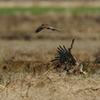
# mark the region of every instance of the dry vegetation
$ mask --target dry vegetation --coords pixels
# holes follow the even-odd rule
[[[84,41],[77,40],[72,50],[73,55],[78,59],[82,60],[83,62],[84,68],[83,70],[87,72],[86,76],[78,74],[79,75],[66,75],[66,71],[63,71],[61,75],[61,68],[49,70],[53,67],[51,62],[50,61],[57,55],[56,48],[59,44],[61,45],[65,44],[66,48],[71,46],[70,45],[70,41],[66,41],[58,40],[60,41],[44,40],[35,40],[33,41],[5,41],[1,41],[0,45],[1,49],[0,50],[1,56],[0,69],[0,99],[3,100],[9,100],[13,99],[18,100],[29,100],[33,99],[40,100],[48,100],[52,99],[61,100],[61,99],[66,100],[66,99],[70,100],[70,99],[74,100],[75,98],[84,100],[85,99],[94,99],[98,100],[100,99],[98,95],[100,94],[100,66],[98,62],[94,62],[97,56],[96,56],[97,54],[99,58],[100,52],[94,52],[94,50],[91,45],[90,47],[91,48],[85,47],[91,43],[87,43],[87,45],[83,47],[82,45],[85,44]],[[81,43],[80,48],[78,48],[79,44],[79,42]],[[98,48],[98,45],[96,45],[96,48]],[[90,51],[91,49],[91,53],[89,53]]]
[[[67,13],[67,14],[58,15],[52,14],[54,13],[38,16],[40,15],[32,15],[28,13],[28,15],[26,12],[26,15],[22,15],[17,13],[16,14],[12,16],[8,15],[8,16],[1,15],[0,18],[0,38],[3,39],[13,40],[14,39],[23,39],[27,40],[40,39],[51,39],[55,40],[59,39],[66,40],[72,40],[74,38],[78,40],[86,39],[93,40],[99,40],[100,38],[100,34],[99,36],[100,31],[100,27],[99,29],[100,23],[100,15],[98,14],[92,15],[94,14],[72,15]],[[35,34],[35,29],[43,23],[47,22],[46,23],[62,28],[60,29],[62,32],[62,33],[58,35],[57,31],[55,34],[53,32],[49,31],[48,30],[48,34],[46,30],[44,30],[40,33],[42,34]]]
[[[11,16],[5,16],[1,15],[0,18],[0,39],[1,37],[0,44],[0,100],[13,100],[11,99],[18,100],[62,100],[73,100],[77,99],[81,100],[90,99],[99,100],[100,88],[100,42],[100,15],[98,14],[93,15],[89,14],[81,15],[74,15],[68,14],[58,15],[52,14],[54,13],[39,16],[37,15],[26,14],[21,16],[20,14],[16,13],[15,15]],[[79,74],[75,76],[76,75],[66,75],[66,71],[61,72],[60,68],[56,69],[52,64],[51,60],[55,58],[54,57],[58,55],[56,51],[57,47],[60,45],[65,45],[65,47],[69,49],[72,39],[75,38],[75,42],[73,46],[72,53],[78,60],[81,60],[84,67],[83,70],[87,72],[86,76]],[[61,28],[62,33],[52,32],[53,31],[44,30],[37,34],[35,33],[35,29],[40,25],[45,22],[47,23]],[[56,65],[59,66],[61,65]]]
[[[17,78],[16,78],[12,81],[7,81],[6,84],[1,85],[0,88],[0,99],[3,100],[9,100],[13,99],[18,100],[29,100],[33,99],[40,100],[51,100],[51,99],[55,100],[59,100],[63,99],[64,100],[69,99],[67,100],[73,99],[71,100],[77,99],[84,100],[88,98],[89,99],[94,99],[99,100],[100,88],[100,81],[95,80],[90,78],[84,79],[81,77],[74,77],[76,76],[70,77],[68,76],[64,77],[60,77],[56,74],[51,73],[43,77],[44,76],[38,76],[32,77],[28,74],[26,73],[25,75],[25,72],[23,76],[23,74],[18,74]]]

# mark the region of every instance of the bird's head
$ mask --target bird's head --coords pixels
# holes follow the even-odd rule
[[[42,24],[43,27],[45,24]]]

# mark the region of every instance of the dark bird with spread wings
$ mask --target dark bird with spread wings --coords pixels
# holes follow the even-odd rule
[[[59,47],[57,47],[57,51],[59,54],[60,55],[54,58],[56,59],[51,60],[51,62],[58,61],[60,61],[60,63],[66,63],[64,64],[68,63],[72,63],[70,64],[74,65],[76,64],[76,61],[74,57],[69,51],[69,50],[66,49],[64,45],[63,46],[62,48],[59,44]]]
[[[45,29],[49,29],[53,31],[55,31],[62,32],[58,30],[53,26],[46,24],[42,24],[41,26],[37,28],[36,33],[37,33],[42,30]]]

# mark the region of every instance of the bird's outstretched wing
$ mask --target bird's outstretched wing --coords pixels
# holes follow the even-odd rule
[[[61,33],[62,32],[56,29],[52,29],[53,31],[57,31]]]
[[[66,62],[68,56],[68,52],[66,48],[64,47],[66,46],[61,47],[60,44],[58,48],[57,46],[57,51],[59,54],[59,56],[57,57],[54,58],[56,59],[51,60],[51,62],[56,61],[58,60],[62,63]]]
[[[57,57],[54,58],[56,59],[51,60],[51,62],[56,61],[60,61],[62,63],[66,63],[66,61],[72,63],[73,65],[77,62],[76,61],[72,54],[66,49],[64,45],[63,46],[62,48],[59,44],[59,47],[57,47],[57,51],[59,54],[59,56]]]
[[[53,31],[57,31],[61,33],[61,31],[57,30],[56,27],[51,26],[47,28],[50,29]]]
[[[43,27],[41,26],[37,28],[35,32],[37,33],[45,28],[46,27]]]

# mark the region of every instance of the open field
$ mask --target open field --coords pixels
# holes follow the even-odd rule
[[[27,13],[34,14],[43,14],[50,13],[51,12],[60,14],[65,13],[70,13],[75,15],[76,14],[93,13],[91,14],[99,13],[100,11],[100,7],[78,7],[70,8],[72,7],[67,8],[61,7],[31,7],[27,8],[23,7],[25,8],[17,7],[11,8],[7,7],[9,8],[0,8],[0,15],[12,15],[18,13],[23,14]]]
[[[78,99],[82,100],[89,99],[94,99],[99,100],[100,88],[100,66],[99,64],[94,62],[97,57],[100,57],[99,41],[95,41],[91,40],[89,41],[77,40],[76,38],[72,52],[73,55],[78,59],[82,61],[84,65],[84,69],[87,73],[87,75],[66,75],[66,70],[65,72],[64,70],[60,77],[61,72],[56,70],[50,70],[47,74],[43,75],[46,71],[47,71],[52,67],[52,63],[50,62],[54,57],[54,55],[57,55],[56,48],[59,45],[65,45],[67,49],[70,45],[70,40],[44,40],[24,41],[16,41],[18,40],[12,41],[0,41],[0,51],[1,57],[0,59],[3,60],[0,64],[1,65],[0,74],[1,72],[0,81],[1,85],[0,86],[0,99],[3,100],[9,100],[13,99],[18,100],[29,100],[33,99],[40,100],[51,100],[49,99],[59,100],[63,99],[64,100],[70,100]]]
[[[23,15],[19,13],[15,13],[14,15],[1,15],[0,18],[0,38],[2,39],[6,39],[10,40],[19,39],[19,40],[23,39],[28,40],[41,39],[45,39],[60,40],[58,39],[67,40],[73,40],[71,39],[75,38],[79,40],[85,39],[86,40],[99,40],[100,38],[100,19],[100,15],[99,13],[93,14],[89,13],[85,14],[78,14],[74,15],[69,12],[69,13],[60,14],[56,14],[52,12],[51,13],[38,15],[33,15],[29,13],[27,13]],[[48,23],[48,24],[56,26],[62,33],[58,35],[58,33],[57,32],[53,33],[55,32],[45,30],[41,31],[41,34],[36,35],[35,30],[43,23]]]
[[[24,75],[25,77],[22,75],[17,76],[19,77],[16,81],[16,79],[9,83],[5,86],[0,85],[0,99],[3,100],[9,100],[13,99],[17,100],[21,99],[20,100],[52,100],[50,99],[57,100],[62,100],[60,99],[67,100],[65,99],[70,100],[70,99],[73,100],[78,99],[83,100],[90,99],[99,100],[100,98],[99,96],[100,92],[100,79],[99,81],[95,79],[87,78],[85,79],[81,77],[77,77],[73,76],[69,77],[62,77],[55,74],[50,73],[50,74],[43,77],[44,76],[34,77],[30,77],[30,75],[26,74]]]
[[[37,7],[33,7],[31,8],[0,8],[0,14],[2,15],[6,15],[4,14],[8,15],[12,15],[16,13],[25,14],[25,13],[38,14],[48,13],[52,11],[54,11],[54,13],[65,13],[63,12],[67,9],[63,8],[58,8],[60,7],[56,8],[49,7],[45,8],[43,8],[39,7],[41,8]],[[97,10],[99,10],[98,8]]]
[[[100,95],[100,16],[99,11],[100,13],[100,8],[81,8],[80,10],[77,8],[74,9],[72,8],[67,9],[63,8],[51,8],[39,8],[34,11],[35,8],[13,8],[15,9],[10,8],[8,9],[4,8],[0,9],[0,66],[0,100],[57,100],[76,100],[74,99],[83,100],[99,100],[100,98],[99,93]],[[50,61],[54,59],[54,57],[58,55],[57,48],[59,45],[63,46],[64,44],[67,49],[71,46],[72,39],[75,39],[75,41],[71,52],[75,58],[81,61],[83,65],[83,70],[88,74],[84,75],[80,73],[74,74],[67,74],[65,70],[61,70],[61,68],[56,69],[57,66]],[[42,23],[47,23],[51,25],[57,26],[57,29],[61,30],[61,33],[54,31],[44,29],[40,32],[36,34],[35,31]]]

